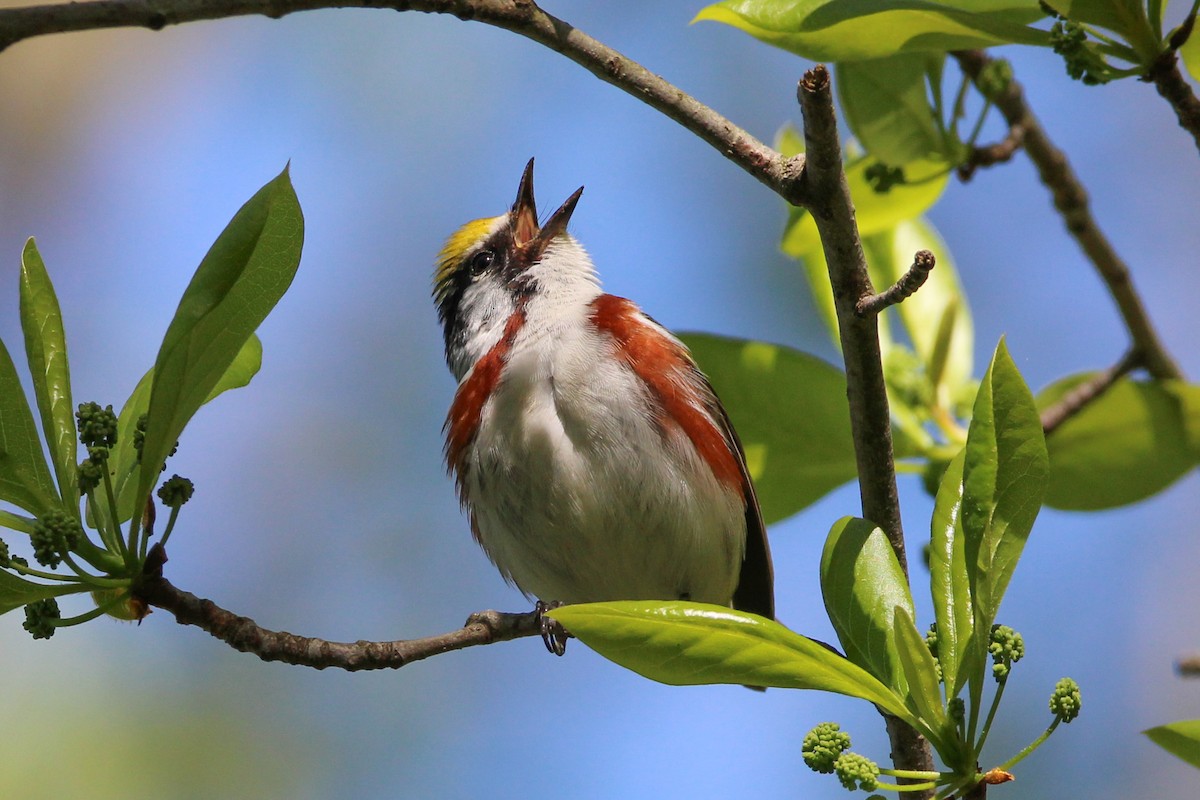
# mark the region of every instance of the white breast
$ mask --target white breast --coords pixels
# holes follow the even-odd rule
[[[680,428],[667,424],[665,436],[659,423],[645,412],[649,402],[645,388],[629,368],[612,356],[611,343],[587,324],[559,322],[539,330],[527,325],[514,343],[501,383],[483,407],[479,427],[466,455],[465,490],[481,544],[505,576],[527,594],[548,601],[578,602],[619,599],[679,599],[728,604],[736,587],[745,539],[745,507],[741,495],[718,483]]]

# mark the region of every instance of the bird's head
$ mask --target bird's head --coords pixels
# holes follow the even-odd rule
[[[444,329],[447,362],[458,379],[499,339],[510,316],[518,311],[542,313],[542,309],[590,300],[599,290],[592,264],[581,246],[565,230],[584,188],[580,187],[539,226],[533,188],[533,159],[529,160],[522,176],[515,201],[507,214],[470,221],[450,236],[437,259],[433,292],[438,315]]]

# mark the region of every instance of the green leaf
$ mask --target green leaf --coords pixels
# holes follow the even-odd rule
[[[965,451],[961,451],[950,463],[943,475],[932,516],[930,556],[931,590],[937,628],[937,657],[942,669],[946,698],[952,698],[958,695],[970,670],[970,662],[975,652],[973,643],[974,623],[972,598],[965,553],[965,541],[962,527],[961,510],[963,489],[962,480]]]
[[[122,523],[131,518],[135,507],[137,485],[133,479],[138,465],[136,451],[133,446],[133,434],[138,418],[148,410],[154,371],[152,367],[141,379],[123,407],[118,418],[118,443],[108,463],[117,499],[119,519]],[[205,400],[206,404],[225,391],[246,386],[261,367],[262,347],[260,339],[255,335],[251,335],[232,363]],[[100,502],[103,513],[107,514],[107,501],[103,493],[98,493],[95,498]],[[95,513],[94,509],[89,508],[89,517]]]
[[[64,328],[60,307],[52,284],[34,240],[30,237],[23,250],[20,283],[20,313],[28,363],[33,380],[34,392],[60,493],[66,507],[78,507],[79,490],[76,477],[77,467],[77,439]]]
[[[1122,378],[1055,429],[1048,438],[1051,469],[1045,503],[1057,508],[1072,510],[1098,510],[1130,504],[1157,494],[1200,464],[1200,387],[1179,382],[1141,382]],[[1083,373],[1060,380],[1038,394],[1038,407],[1044,409],[1054,405],[1073,389],[1093,376]]]
[[[890,231],[877,234],[864,241],[871,268],[871,276],[877,290],[883,290],[897,281],[911,266],[914,254],[919,250],[929,250],[936,256],[936,265],[921,288],[895,308],[929,380],[935,402],[942,408],[950,408],[960,389],[972,380],[974,339],[971,312],[948,247],[928,220],[920,218],[900,222]]]
[[[47,511],[60,505],[55,485],[48,469],[30,408],[7,348],[0,341],[0,500],[7,501],[39,517]]]
[[[774,146],[785,158],[791,158],[805,151],[805,145],[803,134],[790,122],[784,124],[776,134]]]
[[[772,620],[714,605],[680,602],[620,601],[563,606],[550,612],[568,631],[606,658],[651,679],[674,686],[721,683],[828,691],[868,700],[909,723],[918,723],[901,698],[864,670],[819,643],[802,636]]]
[[[1143,731],[1144,734],[1161,747],[1194,767],[1200,768],[1200,719],[1175,722]]]
[[[35,529],[36,519],[0,509],[0,527],[4,527],[27,534],[32,534]]]
[[[911,612],[902,606],[895,606],[893,624],[899,657],[909,688],[911,706],[918,716],[926,722],[928,728],[937,731],[945,731],[948,727],[948,718],[942,700],[941,691],[937,678],[937,666],[924,638],[917,630]],[[935,743],[940,753],[945,750],[946,741],[939,741]]]
[[[240,209],[206,255],[186,289],[162,343],[156,362],[140,476],[136,498],[146,498],[158,474],[158,465],[162,464],[192,415],[212,393],[249,338],[290,285],[299,263],[303,237],[303,217],[286,170],[265,186]]]
[[[849,0],[726,0],[703,8],[693,21],[712,20],[731,25],[764,42],[816,61],[849,61],[886,57],[897,53],[934,52],[981,48],[1010,43],[1042,45],[1048,41],[1047,33],[1027,26],[1045,16],[1035,0]]]
[[[841,107],[852,133],[870,155],[892,166],[902,166],[910,162],[925,159],[954,162],[958,154],[947,151],[939,120],[929,100],[927,79],[932,63],[942,62],[946,56],[921,53],[909,53],[864,61],[839,62],[835,67],[835,81]]]
[[[857,475],[846,397],[844,373],[820,359],[783,346],[698,333],[680,334],[701,369],[708,377],[726,409],[742,443],[748,467],[755,484],[765,522],[769,524],[788,517]]]
[[[86,591],[86,587],[73,583],[45,584],[35,583],[16,576],[7,571],[0,569],[0,615],[40,600]]]
[[[1188,73],[1194,81],[1200,82],[1200,35],[1193,30],[1193,32],[1179,49],[1178,53],[1181,58]]]
[[[862,667],[902,696],[908,692],[904,671],[900,665],[893,622],[896,608],[904,608],[911,619],[915,614],[912,598],[905,575],[884,532],[869,521],[853,517],[844,517],[834,524],[826,540],[820,565],[821,587],[826,609],[847,657],[857,665]]]
[[[827,262],[822,248],[818,242],[814,248],[805,253],[785,252],[798,259],[809,285],[811,295],[818,314],[824,323],[831,340],[840,348],[839,328]],[[884,329],[887,317],[880,317],[881,340],[886,340]]]
[[[877,193],[866,180],[866,171],[879,161],[873,157],[860,157],[846,164],[847,182],[854,205],[860,235],[864,237],[893,228],[902,221],[919,217],[940,198],[948,182],[949,168],[945,163],[937,161],[911,161],[904,166],[907,183],[895,186],[885,193]],[[789,207],[789,218],[781,246],[785,253],[797,258],[806,258],[821,248],[819,236],[811,214],[795,207]]]
[[[1145,0],[1048,0],[1047,5],[1073,22],[1104,28],[1116,34],[1138,52],[1147,67],[1158,53],[1160,34],[1151,24],[1146,9]]]
[[[1035,402],[1001,339],[978,392],[964,456],[961,515],[965,542],[965,557],[976,612],[975,631],[989,631],[1044,497],[1050,464]]]

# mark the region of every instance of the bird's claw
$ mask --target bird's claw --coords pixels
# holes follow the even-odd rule
[[[541,637],[548,651],[557,656],[564,656],[570,635],[558,621],[546,615],[546,612],[564,605],[561,601],[552,601],[548,602],[539,600],[536,604],[535,609],[540,625]]]

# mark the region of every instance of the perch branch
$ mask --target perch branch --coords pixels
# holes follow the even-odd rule
[[[899,303],[913,294],[924,284],[936,263],[933,253],[927,250],[920,250],[914,256],[913,265],[891,286],[882,292],[861,297],[856,303],[855,312],[858,316],[877,315],[888,307]]]
[[[1022,87],[1015,79],[993,99],[1010,127],[1020,126],[1024,132],[1024,149],[1037,169],[1041,180],[1052,192],[1054,203],[1070,233],[1100,274],[1115,302],[1132,339],[1133,347],[1141,352],[1146,368],[1157,379],[1180,378],[1182,373],[1162,344],[1150,320],[1127,267],[1099,227],[1090,210],[1087,194],[1063,152],[1053,144],[1024,99]],[[977,83],[981,72],[991,59],[981,50],[954,52],[964,72]]]
[[[858,471],[863,516],[885,531],[907,578],[907,565],[896,483],[890,417],[880,353],[877,315],[860,316],[855,311],[860,298],[874,295],[844,172],[828,71],[820,65],[807,72],[799,84],[798,97],[803,113],[807,160],[805,193],[823,245],[833,290],[846,373],[850,417]],[[929,744],[909,726],[885,714],[894,763],[898,769],[928,771],[934,769]],[[907,799],[926,797],[928,793],[908,792]]]
[[[17,42],[44,34],[124,27],[140,27],[156,30],[186,22],[255,15],[279,18],[295,12],[329,8],[367,8],[452,14],[463,20],[475,20],[520,34],[565,56],[603,80],[647,104],[690,131],[793,205],[804,205],[799,186],[804,156],[788,159],[724,117],[644,67],[538,7],[532,0],[170,0],[92,0],[85,2],[0,9],[0,51]]]
[[[265,629],[249,618],[232,613],[207,600],[176,587],[161,576],[146,576],[136,590],[134,596],[150,605],[170,612],[179,624],[197,626],[237,650],[254,654],[264,661],[276,661],[319,669],[338,668],[350,671],[385,669],[396,669],[432,656],[469,647],[540,635],[542,629],[536,612],[519,614],[488,611],[473,613],[462,628],[438,635],[406,640],[344,643]]]
[[[1142,365],[1140,353],[1136,350],[1130,350],[1114,365],[1078,385],[1053,405],[1041,412],[1041,421],[1044,432],[1047,436],[1091,402],[1100,396],[1122,377]]]

